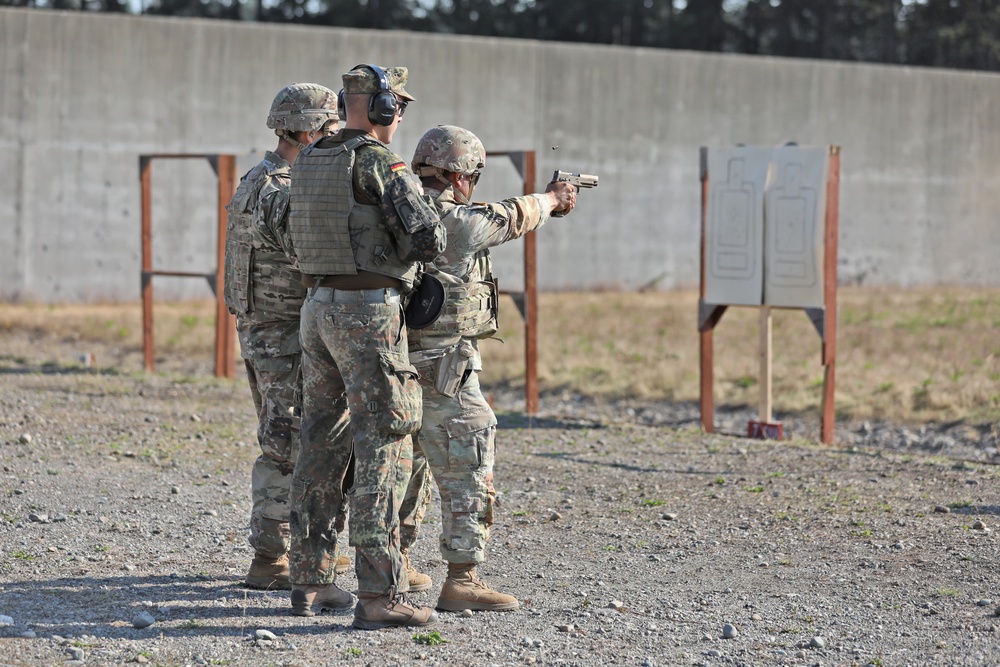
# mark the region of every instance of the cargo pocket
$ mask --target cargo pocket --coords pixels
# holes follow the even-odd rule
[[[385,351],[379,353],[383,373],[384,391],[380,396],[381,401],[369,401],[368,410],[372,412],[379,431],[384,434],[406,435],[414,433],[419,429],[422,416],[422,394],[418,381],[417,371],[409,362],[405,354]]]
[[[449,468],[456,469],[463,467],[475,469],[488,465],[492,468],[493,458],[493,453],[489,451],[490,439],[489,430],[496,427],[497,423],[495,415],[491,410],[487,410],[471,415],[462,415],[447,420],[445,425],[448,435],[448,450]]]

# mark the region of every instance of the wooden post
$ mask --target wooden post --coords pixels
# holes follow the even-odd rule
[[[760,350],[758,419],[763,422],[768,423],[772,421],[772,319],[771,306],[761,306],[759,313],[760,325]]]
[[[526,414],[535,416],[539,410],[539,395],[537,361],[538,347],[538,310],[537,271],[537,232],[531,232],[525,236],[524,259],[525,316],[526,394]],[[524,194],[530,194],[535,191],[536,168],[534,151],[525,151],[524,156]]]
[[[824,245],[825,250],[824,263],[824,335],[822,349],[822,360],[824,367],[824,376],[821,424],[821,441],[826,444],[834,444],[835,412],[834,404],[837,322],[837,272],[839,209],[840,146],[831,146],[829,150]]]
[[[144,368],[148,373],[155,370],[155,362],[153,342],[153,304],[152,267],[152,256],[151,187],[151,167],[152,161],[145,156],[140,156],[141,200],[141,250],[142,256],[141,289],[143,312],[143,340]]]
[[[235,327],[234,318],[229,312],[224,298],[225,253],[227,218],[226,207],[234,194],[235,174],[235,157],[231,154],[218,156],[217,262],[215,284],[216,308],[215,377],[233,378],[235,374],[234,341]]]
[[[701,423],[705,433],[714,433],[714,407],[713,386],[714,382],[713,369],[713,334],[714,322],[708,322],[706,327],[699,329],[700,363],[700,405]],[[709,185],[707,165],[707,149],[702,148],[701,160],[702,164],[701,175],[701,243],[699,318],[701,304],[704,300],[706,289],[705,278],[707,205],[708,201]]]

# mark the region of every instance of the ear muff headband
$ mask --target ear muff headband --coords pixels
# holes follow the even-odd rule
[[[391,125],[397,113],[398,103],[396,96],[391,90],[387,75],[383,69],[378,66],[369,64],[360,64],[352,69],[366,68],[374,73],[378,82],[379,90],[371,96],[368,111],[368,119],[374,125],[387,126]]]
[[[341,122],[346,122],[347,117],[346,104],[345,94],[343,88],[341,88],[338,93],[337,97],[338,115]]]

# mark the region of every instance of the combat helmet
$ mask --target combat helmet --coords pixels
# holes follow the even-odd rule
[[[478,137],[468,130],[453,125],[439,125],[426,131],[419,141],[415,151],[412,163],[412,170],[421,176],[427,176],[437,173],[441,170],[468,175],[472,175],[485,166],[485,149]]]
[[[338,119],[337,96],[335,92],[324,86],[312,83],[297,83],[282,88],[275,97],[267,118],[267,127],[275,130],[276,134],[313,131],[321,129],[327,122]]]

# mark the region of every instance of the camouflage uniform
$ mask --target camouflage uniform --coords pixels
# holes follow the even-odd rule
[[[289,551],[289,489],[298,446],[299,424],[296,407],[300,401],[300,373],[299,310],[306,294],[293,255],[288,226],[291,166],[280,154],[268,150],[263,160],[244,176],[227,207],[224,296],[229,311],[236,315],[238,336],[258,419],[257,439],[262,452],[254,464],[251,477],[253,505],[251,515],[250,542],[256,553],[255,560],[278,561]],[[337,119],[336,96],[332,90],[318,84],[304,83],[285,86],[275,97],[265,123],[283,140],[301,148],[295,133],[318,131]],[[280,577],[281,563],[275,571],[262,578]],[[248,585],[257,576],[252,565]]]
[[[345,130],[304,150],[293,167],[292,238],[304,272],[321,284],[310,289],[301,317],[303,356],[303,419],[301,449],[293,477],[291,529],[293,542],[290,580],[297,585],[319,585],[332,582],[337,547],[330,528],[343,497],[340,488],[353,438],[355,461],[354,484],[350,492],[350,541],[355,547],[359,597],[403,593],[409,588],[399,549],[399,508],[412,466],[412,434],[420,424],[421,399],[415,371],[407,360],[407,343],[399,291],[392,288],[362,289],[322,287],[323,279],[349,277],[362,271],[397,278],[405,291],[411,287],[416,262],[431,260],[445,248],[445,233],[417,181],[401,159],[361,130]],[[401,192],[424,203],[427,225],[414,228],[398,215],[392,196]],[[349,197],[329,193],[346,173],[351,183]],[[352,167],[338,161],[346,150],[351,152]],[[335,245],[336,238],[350,239],[349,247]],[[356,223],[355,214],[366,216],[363,227]],[[338,269],[346,254],[351,264]],[[305,248],[315,257],[306,262]]]
[[[290,184],[290,164],[269,150],[263,160],[244,176],[228,208],[226,268],[226,300],[237,317],[237,332],[258,419],[257,436],[261,451],[252,468],[252,507],[250,542],[257,552],[268,558],[279,558],[289,549],[289,512],[288,495],[296,453],[299,425],[294,409],[298,399],[300,366],[299,309],[305,297],[305,289],[291,259],[287,225]]]
[[[410,358],[419,371],[423,395],[423,420],[415,445],[426,456],[440,492],[442,509],[441,554],[448,563],[481,563],[485,558],[485,547],[493,520],[494,491],[493,476],[497,419],[479,388],[478,373],[482,368],[477,337],[453,332],[462,327],[442,323],[449,315],[446,301],[445,312],[438,321],[425,329],[409,332]],[[435,201],[447,233],[447,249],[429,268],[446,286],[491,281],[488,248],[516,239],[541,226],[548,218],[551,207],[541,195],[528,195],[485,205],[463,205],[456,201],[454,189],[448,186],[443,192],[427,191]],[[495,309],[492,325],[480,326],[478,337],[485,337],[495,330]],[[456,390],[453,396],[444,395],[439,388],[450,379]]]

